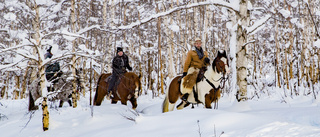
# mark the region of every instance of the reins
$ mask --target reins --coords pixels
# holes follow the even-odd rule
[[[223,85],[222,88],[219,84],[219,86],[220,87],[216,88],[212,82],[204,76],[204,78],[205,78],[207,83],[212,87],[215,89],[217,89],[221,88],[222,90],[225,86],[225,83],[228,78],[229,77],[225,78],[225,74],[223,74],[223,76],[217,80],[212,79],[213,81],[218,82],[220,81],[221,84],[221,81],[223,81]]]

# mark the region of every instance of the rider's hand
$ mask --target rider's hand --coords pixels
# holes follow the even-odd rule
[[[183,72],[182,78],[183,77],[187,75],[187,72]]]
[[[132,67],[129,66],[127,67],[129,71],[132,71]]]

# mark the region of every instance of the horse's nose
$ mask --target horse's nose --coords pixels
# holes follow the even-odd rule
[[[134,97],[134,98],[138,98],[139,94],[139,90],[135,90]]]
[[[231,73],[229,72],[231,72],[229,68],[227,70],[226,68],[226,73],[229,74]]]

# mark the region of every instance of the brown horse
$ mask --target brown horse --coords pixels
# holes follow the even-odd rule
[[[141,76],[137,76],[135,73],[131,72],[125,72],[120,78],[118,86],[116,87],[117,91],[112,93],[114,96],[114,98],[110,100],[112,104],[118,103],[116,102],[120,100],[123,105],[127,105],[127,104],[128,99],[131,103],[134,110],[137,106],[137,100],[136,100],[140,94],[141,87],[141,83],[140,80]],[[107,74],[102,74],[99,79],[98,82],[94,99],[94,105],[99,106],[101,105],[101,103],[106,95],[107,95],[108,84],[107,79],[111,74],[109,73]]]
[[[225,50],[223,53],[219,52],[212,64],[207,67],[207,71],[205,71],[204,76],[193,88],[194,90],[188,97],[187,101],[183,101],[182,99],[181,103],[177,106],[177,109],[182,109],[192,103],[195,104],[201,103],[205,105],[206,108],[212,108],[211,105],[213,101],[217,102],[220,97],[220,89],[221,89],[220,85],[225,78],[224,79],[225,74],[229,73],[228,61],[227,56]],[[162,106],[163,108],[163,112],[173,111],[175,106],[175,104],[178,100],[178,99],[182,97],[182,93],[180,91],[181,80],[181,76],[176,76],[171,82],[168,88],[166,96]]]

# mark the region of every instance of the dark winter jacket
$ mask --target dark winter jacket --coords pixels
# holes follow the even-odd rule
[[[123,54],[122,56],[116,55],[118,56],[114,57],[112,63],[113,73],[122,74],[128,71],[125,70],[127,69],[131,71],[132,69],[129,64],[129,60],[127,55]]]

